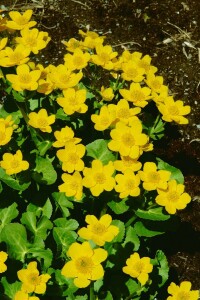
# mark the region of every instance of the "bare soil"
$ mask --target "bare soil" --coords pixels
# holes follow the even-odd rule
[[[39,28],[44,31],[48,31],[52,39],[48,47],[42,53],[41,58],[45,64],[52,63],[57,64],[63,62],[62,58],[65,49],[61,41],[74,37],[79,38],[78,29],[86,30],[86,28],[107,36],[106,42],[111,44],[119,53],[126,49],[133,51],[139,51],[152,57],[152,64],[158,67],[160,75],[164,77],[167,84],[177,100],[181,99],[193,109],[189,117],[189,125],[180,126],[172,125],[167,126],[166,138],[155,144],[155,152],[163,160],[181,169],[185,177],[186,190],[192,197],[192,201],[185,210],[179,213],[181,220],[181,225],[175,232],[171,232],[167,235],[156,239],[157,245],[166,252],[174,278],[180,281],[187,280],[191,281],[193,289],[200,289],[200,164],[200,46],[200,0],[194,0],[76,0],[4,0],[0,3],[10,9],[24,10],[30,8],[34,9],[34,17],[38,22]]]

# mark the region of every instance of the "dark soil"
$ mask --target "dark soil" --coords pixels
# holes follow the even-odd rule
[[[192,282],[193,289],[200,289],[200,169],[200,89],[200,0],[194,0],[86,0],[4,0],[0,2],[10,9],[16,9],[21,10],[33,8],[35,17],[41,30],[48,31],[52,39],[48,47],[42,53],[43,62],[57,64],[63,62],[62,57],[65,49],[61,41],[74,37],[79,38],[78,29],[86,30],[86,26],[91,30],[107,36],[106,42],[111,44],[119,53],[126,49],[133,51],[139,51],[152,57],[152,64],[158,67],[160,75],[164,77],[167,84],[177,100],[181,99],[191,106],[192,111],[189,117],[189,125],[177,126],[168,126],[166,138],[155,145],[155,152],[160,158],[181,169],[185,177],[186,190],[192,197],[192,201],[185,210],[179,213],[181,224],[180,228],[175,232],[171,232],[168,236],[159,238],[157,242],[167,255],[174,277],[181,281],[188,280]]]

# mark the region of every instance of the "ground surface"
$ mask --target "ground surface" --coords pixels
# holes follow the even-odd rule
[[[156,145],[155,150],[158,156],[169,163],[181,169],[184,175],[187,192],[192,196],[192,202],[183,212],[179,213],[182,223],[177,232],[171,232],[166,238],[159,238],[157,242],[167,255],[173,273],[181,280],[191,280],[194,289],[200,289],[200,169],[200,51],[200,0],[194,0],[79,0],[4,0],[0,2],[10,9],[24,10],[30,8],[34,8],[34,16],[41,30],[48,31],[52,39],[47,49],[42,54],[43,62],[56,64],[62,61],[64,47],[60,40],[67,40],[72,37],[79,38],[78,29],[86,30],[86,26],[92,30],[107,36],[106,41],[115,47],[116,51],[121,52],[124,48],[151,55],[153,65],[157,66],[160,74],[165,78],[165,84],[168,84],[176,99],[182,99],[193,108],[189,118],[190,124],[182,127],[170,126],[167,131],[167,138]]]

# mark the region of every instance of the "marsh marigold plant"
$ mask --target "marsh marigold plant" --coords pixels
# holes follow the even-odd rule
[[[149,55],[138,51],[132,52],[126,48],[123,52],[105,42],[106,36],[90,30],[89,25],[77,32],[78,36],[62,41],[63,58],[58,63],[49,61],[41,52],[49,45],[57,44],[56,35],[51,38],[48,32],[36,28],[38,13],[32,10],[11,11],[2,5],[0,12],[0,88],[1,92],[0,117],[0,298],[16,300],[65,300],[78,299],[91,300],[98,299],[109,300],[150,299],[166,300],[167,290],[169,294],[167,300],[198,300],[198,290],[191,290],[191,282],[171,283],[171,276],[166,255],[157,245],[155,237],[176,230],[179,219],[177,211],[184,209],[191,200],[191,196],[187,193],[182,172],[159,158],[154,151],[154,142],[164,136],[166,122],[177,126],[186,125],[189,121],[190,107],[181,100],[176,99],[173,87],[166,85],[166,81],[157,68],[152,64],[153,60]]]

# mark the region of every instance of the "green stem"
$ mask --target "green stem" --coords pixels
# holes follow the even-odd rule
[[[95,300],[94,287],[93,283],[91,283],[90,290],[90,295],[89,300]]]
[[[145,289],[142,287],[141,289],[132,293],[132,294],[125,298],[125,300],[130,300],[134,298],[132,297],[140,296],[141,292]]]

